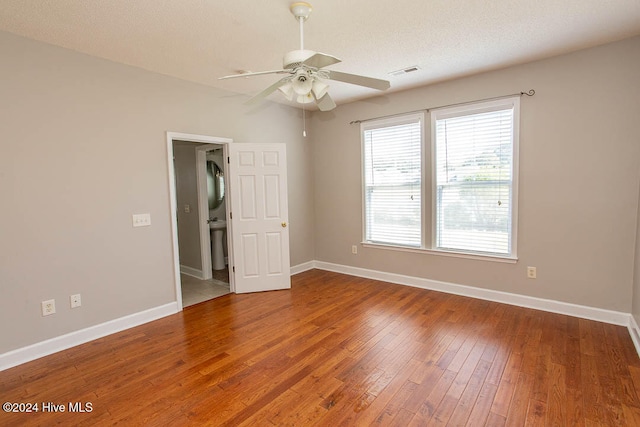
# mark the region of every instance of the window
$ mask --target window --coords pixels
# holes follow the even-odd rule
[[[404,246],[420,247],[422,242],[421,209],[422,205],[421,178],[422,128],[422,115],[400,119],[372,122],[363,127],[363,152],[365,224],[365,241],[372,242],[394,244]]]
[[[514,173],[514,152],[516,147],[514,135],[515,112],[519,98],[506,102],[495,102],[438,110],[432,114],[434,189],[434,248],[439,249],[511,256],[512,252]]]
[[[422,115],[410,115],[382,121],[367,122],[362,125],[363,150],[365,242],[450,253],[460,253],[508,258],[515,258],[516,227],[519,97],[434,110],[430,112],[431,133],[425,139]]]

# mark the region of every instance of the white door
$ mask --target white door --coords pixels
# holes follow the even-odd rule
[[[229,273],[235,275],[235,293],[242,293],[290,288],[289,229],[288,216],[286,162],[286,148],[284,144],[229,143],[229,170],[230,186],[233,190],[230,213],[232,234],[233,270]]]

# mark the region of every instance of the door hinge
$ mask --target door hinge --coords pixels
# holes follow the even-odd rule
[[[228,155],[227,159],[227,163],[230,164],[230,158]]]
[[[232,212],[230,212],[229,215],[230,219],[232,219]]]
[[[234,267],[233,265],[232,270],[235,274],[235,266]]]

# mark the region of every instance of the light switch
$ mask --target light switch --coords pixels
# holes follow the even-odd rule
[[[133,227],[135,227],[150,226],[151,224],[150,214],[148,213],[144,213],[146,214],[133,214],[132,218],[133,220]]]

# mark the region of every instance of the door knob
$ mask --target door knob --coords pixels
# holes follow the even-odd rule
[[[286,228],[287,224],[286,222],[282,222],[281,225],[283,228]]]

